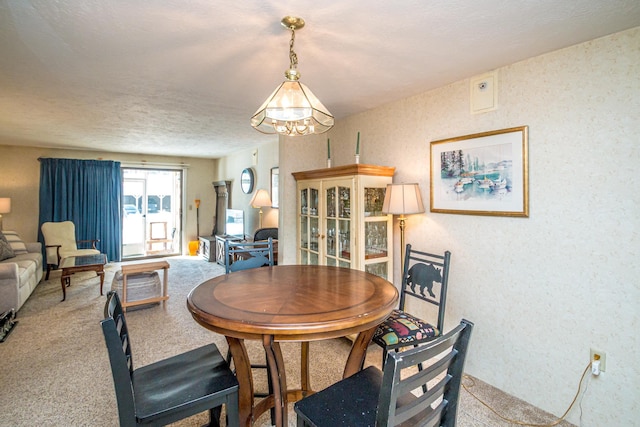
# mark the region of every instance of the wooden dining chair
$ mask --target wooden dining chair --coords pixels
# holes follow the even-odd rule
[[[360,426],[437,426],[454,427],[456,423],[459,394],[466,355],[473,326],[472,322],[463,319],[456,328],[435,340],[401,352],[389,352],[382,370],[371,366],[359,372],[299,401],[294,405],[298,427],[313,426],[317,427]],[[419,363],[423,365],[422,371],[417,368]]]
[[[242,242],[236,242],[225,239],[225,268],[227,275],[231,272],[266,266],[274,266],[273,240],[270,236],[266,241]]]
[[[134,369],[131,342],[124,313],[118,295],[115,291],[109,291],[105,307],[105,318],[101,323],[111,366],[119,414],[120,426],[157,425],[166,425],[209,409],[211,426],[218,426],[221,412],[221,405],[226,405],[227,425],[239,426],[239,403],[237,379],[214,343],[138,368]]]
[[[383,348],[383,363],[386,358],[386,353],[390,350],[397,350],[403,347],[413,346],[436,339],[443,331],[450,261],[451,255],[450,251],[445,251],[442,255],[414,250],[411,245],[407,243],[406,248],[399,306],[385,321],[378,326],[374,334],[373,341]],[[417,317],[409,313],[405,310],[408,297],[427,303],[425,310],[435,312],[435,322],[430,322]]]

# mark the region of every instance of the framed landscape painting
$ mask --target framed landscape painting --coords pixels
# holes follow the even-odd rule
[[[431,159],[430,208],[431,212],[440,213],[519,217],[529,217],[528,166],[528,126],[518,127],[463,136],[431,142]]]

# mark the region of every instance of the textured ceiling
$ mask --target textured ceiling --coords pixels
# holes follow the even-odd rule
[[[407,0],[393,3],[387,0],[323,2],[304,0],[222,2],[214,0],[119,0],[0,0],[0,144],[85,149],[120,152],[216,158],[278,138],[258,133],[249,124],[250,116],[283,79],[289,64],[288,49],[290,33],[278,24],[283,15],[302,16],[307,25],[296,33],[295,48],[303,81],[338,119],[534,56],[640,25],[640,0],[457,0],[439,1]]]

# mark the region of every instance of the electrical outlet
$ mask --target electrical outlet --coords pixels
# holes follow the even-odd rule
[[[590,353],[590,359],[591,361],[598,360],[600,361],[600,365],[599,370],[603,373],[606,369],[606,353],[599,350],[598,350],[591,348]],[[599,356],[599,359],[596,359],[596,356]]]

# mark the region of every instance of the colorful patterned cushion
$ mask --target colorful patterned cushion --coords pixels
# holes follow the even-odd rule
[[[417,344],[422,341],[428,341],[440,335],[440,331],[435,327],[428,323],[405,312],[398,310],[394,310],[388,318],[382,323],[378,327],[373,337],[373,341],[384,347],[392,346],[396,347],[400,346]]]

